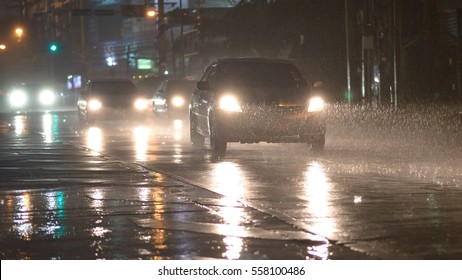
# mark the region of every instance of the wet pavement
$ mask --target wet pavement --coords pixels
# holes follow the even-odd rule
[[[98,152],[98,147],[86,146],[85,139],[98,139],[91,130],[74,130],[77,123],[72,113],[4,117],[1,124],[0,161],[0,213],[1,218],[0,235],[0,255],[2,259],[202,259],[206,258],[229,259],[286,259],[325,258],[328,250],[336,252],[333,258],[351,256],[358,258],[366,257],[343,246],[336,246],[324,238],[301,230],[273,216],[250,207],[239,201],[169,177],[132,162]]]
[[[103,122],[90,127],[80,127],[73,112],[20,116],[2,116],[0,123],[0,202],[1,214],[0,237],[0,258],[66,259],[334,259],[462,259],[462,206],[459,198],[462,192],[461,151],[457,133],[447,141],[447,131],[434,132],[428,124],[425,130],[398,131],[404,126],[390,122],[385,126],[355,126],[359,121],[341,116],[342,126],[332,120],[324,153],[313,153],[300,144],[230,144],[226,157],[218,162],[211,159],[210,151],[192,148],[189,143],[187,120],[156,120],[144,125],[125,122]]]

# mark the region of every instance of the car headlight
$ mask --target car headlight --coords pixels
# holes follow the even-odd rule
[[[175,107],[180,107],[184,105],[185,101],[183,97],[179,96],[176,96],[171,99],[171,104]]]
[[[39,100],[42,105],[52,105],[55,101],[55,96],[54,92],[48,89],[44,89],[46,90],[42,90],[39,94]]]
[[[25,92],[21,90],[14,90],[10,95],[10,96],[9,100],[12,107],[20,107],[24,106],[27,102],[27,96]]]
[[[149,101],[146,99],[140,98],[135,101],[134,105],[136,109],[141,111],[147,109],[149,105]]]
[[[313,112],[320,111],[324,109],[325,103],[323,99],[319,97],[314,97],[309,101],[308,112]]]
[[[102,107],[102,103],[99,100],[93,99],[89,101],[88,106],[89,109],[94,111],[98,110]]]
[[[232,112],[242,112],[242,110],[237,99],[233,96],[232,95],[228,95],[222,97],[219,102],[219,108],[225,111]]]

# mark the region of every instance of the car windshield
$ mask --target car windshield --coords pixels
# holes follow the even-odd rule
[[[223,84],[225,86],[233,86],[257,88],[295,88],[299,86],[302,79],[300,72],[292,65],[288,63],[272,62],[260,62],[251,61],[247,62],[231,63],[224,65],[222,70]]]
[[[133,83],[124,81],[112,81],[108,82],[94,82],[92,86],[92,90],[93,92],[98,94],[99,95],[131,95],[137,93],[137,89]]]

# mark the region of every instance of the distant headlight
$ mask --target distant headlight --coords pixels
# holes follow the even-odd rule
[[[176,96],[172,98],[171,102],[174,107],[180,107],[184,105],[185,101],[183,97],[179,96]]]
[[[221,98],[219,102],[219,108],[225,111],[232,112],[242,112],[242,110],[237,99],[234,96],[230,95],[226,95]]]
[[[11,106],[16,107],[23,107],[27,102],[27,96],[25,92],[21,90],[14,90],[10,95],[9,101],[10,101]]]
[[[94,111],[98,110],[102,107],[102,103],[99,100],[93,99],[89,101],[88,106],[89,109]]]
[[[315,97],[310,100],[308,108],[308,112],[311,112],[320,111],[324,109],[325,104],[323,99],[319,97]]]
[[[39,100],[42,105],[52,105],[55,101],[55,97],[56,99],[54,92],[48,89],[44,89],[46,90],[42,90],[39,94]]]
[[[147,109],[149,105],[149,100],[141,98],[140,98],[135,101],[134,105],[136,109],[141,111]]]

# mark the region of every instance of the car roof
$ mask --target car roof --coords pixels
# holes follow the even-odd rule
[[[54,84],[52,82],[44,81],[22,81],[20,82],[10,83],[6,85],[10,86],[25,87],[34,86],[50,86]]]
[[[169,79],[164,81],[166,83],[175,83],[182,84],[197,83],[197,80],[183,79]]]
[[[275,59],[256,57],[239,57],[237,58],[226,58],[217,60],[218,63],[228,63],[255,62],[262,62],[281,63],[292,64],[289,60],[281,59]]]
[[[91,79],[88,81],[94,83],[107,82],[125,82],[134,83],[133,81],[129,79],[115,78],[106,78],[102,79]]]

